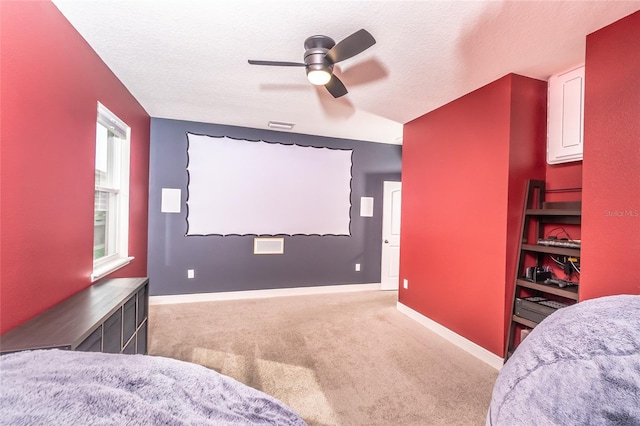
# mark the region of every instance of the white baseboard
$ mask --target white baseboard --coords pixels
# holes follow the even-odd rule
[[[397,302],[397,310],[406,315],[410,318],[454,344],[497,370],[502,369],[504,359],[493,353],[460,335],[452,331],[440,324],[399,302]]]
[[[185,294],[181,295],[172,295],[150,296],[148,304],[152,305],[171,304],[201,302],[213,301],[236,300],[240,300],[264,298],[288,296],[310,295],[321,294],[351,292],[371,290],[380,290],[381,283],[375,283],[371,284],[357,284],[303,287],[275,289],[210,293]]]

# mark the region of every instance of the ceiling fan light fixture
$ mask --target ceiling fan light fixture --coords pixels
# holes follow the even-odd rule
[[[314,85],[321,86],[326,85],[330,81],[331,77],[331,73],[324,69],[319,69],[315,70],[309,70],[307,73],[307,77],[310,83]]]

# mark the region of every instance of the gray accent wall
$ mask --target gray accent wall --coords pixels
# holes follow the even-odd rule
[[[151,118],[148,269],[151,295],[170,295],[366,283],[380,283],[382,231],[383,181],[401,181],[401,146],[256,129],[164,119]],[[187,164],[187,132],[215,136],[322,147],[352,149],[351,236],[284,236],[285,253],[281,255],[253,255],[253,236],[186,236]],[[180,188],[182,197],[181,213],[161,213],[161,196],[162,188]],[[360,217],[360,200],[362,196],[374,197],[374,217]],[[187,279],[187,269],[196,271],[193,279]],[[355,263],[361,263],[361,271],[355,272]]]

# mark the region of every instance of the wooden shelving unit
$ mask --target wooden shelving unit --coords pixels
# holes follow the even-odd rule
[[[580,248],[559,247],[537,244],[539,238],[544,238],[545,226],[556,225],[581,225],[581,202],[545,202],[545,182],[536,180],[530,180],[527,185],[525,205],[523,216],[519,254],[515,280],[509,330],[505,353],[505,363],[513,353],[520,341],[522,331],[535,328],[539,322],[517,315],[516,302],[530,296],[536,296],[569,305],[575,303],[579,300],[579,286],[567,286],[562,288],[557,285],[531,281],[525,278],[525,273],[527,266],[543,266],[549,255],[580,259]],[[532,236],[534,241],[528,241]]]

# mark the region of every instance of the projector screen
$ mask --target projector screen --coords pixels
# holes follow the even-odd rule
[[[351,182],[352,150],[321,148],[256,141],[240,140],[187,133],[188,143],[188,162],[187,235],[350,235]]]

